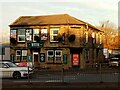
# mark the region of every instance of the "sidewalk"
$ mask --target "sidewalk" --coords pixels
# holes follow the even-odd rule
[[[18,82],[20,83],[13,83],[15,84],[9,83],[4,84],[6,83],[1,84],[4,86],[2,88],[4,89],[11,88],[9,89],[20,88],[18,89],[23,88],[27,89],[31,88],[35,88],[33,89],[38,88],[50,89],[61,88],[65,89],[65,88],[67,89],[70,88],[68,89],[72,88],[76,89],[77,88],[86,89],[84,90],[90,89],[94,89],[92,90],[96,89],[94,90],[98,89],[113,90],[118,90],[119,87],[120,89],[120,85],[117,84],[119,83],[55,83],[57,82],[53,83],[36,83],[38,82],[30,83],[22,83]]]

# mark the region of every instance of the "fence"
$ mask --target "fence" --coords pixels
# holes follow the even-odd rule
[[[108,64],[106,64],[100,63],[102,64],[94,65],[90,65],[86,66],[89,67],[84,69],[77,68],[73,68],[66,70],[64,70],[64,66],[62,64],[61,66],[61,70],[51,70],[47,69],[43,70],[35,70],[35,76],[33,77],[38,78],[36,79],[40,82],[67,82],[65,83],[80,82],[80,83],[85,82],[83,83],[87,82],[91,83],[96,82],[101,82],[99,83],[108,82],[119,83],[119,71],[120,73],[119,67],[109,67]]]

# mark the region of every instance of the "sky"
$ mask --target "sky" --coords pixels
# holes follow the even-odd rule
[[[118,22],[118,4],[119,0],[1,0],[0,3],[0,42],[7,42],[9,41],[10,31],[9,25],[17,19],[18,17],[23,16],[39,16],[43,15],[60,14],[68,14],[79,19],[89,23],[95,26],[100,26],[100,22],[103,21],[108,21],[108,20],[116,25],[117,28]]]

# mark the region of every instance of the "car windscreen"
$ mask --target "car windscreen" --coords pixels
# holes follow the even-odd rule
[[[111,61],[118,61],[120,60],[116,58],[112,58],[112,59],[109,60]]]
[[[5,63],[10,67],[16,67],[18,66],[13,63]]]

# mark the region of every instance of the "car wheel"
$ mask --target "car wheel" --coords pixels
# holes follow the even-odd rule
[[[13,73],[13,78],[16,79],[20,79],[21,77],[20,71],[19,73],[18,71]]]

